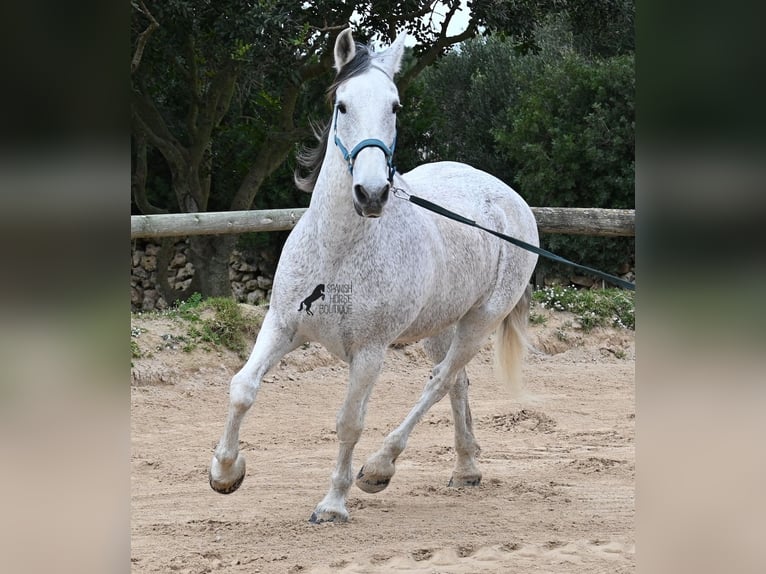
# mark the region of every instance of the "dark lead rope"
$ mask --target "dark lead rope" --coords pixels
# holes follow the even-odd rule
[[[411,195],[400,188],[393,188],[394,195],[440,215],[467,225],[477,228],[524,249],[557,262],[591,273],[609,282],[635,292],[635,284],[614,276],[586,266],[575,263],[546,250],[518,239],[481,226],[474,221],[451,211],[441,206],[419,197]]]

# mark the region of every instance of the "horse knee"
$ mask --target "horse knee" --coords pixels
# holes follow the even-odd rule
[[[447,370],[440,365],[438,365],[433,369],[423,393],[431,394],[440,400],[450,391],[455,381],[455,376],[449,374]]]
[[[234,376],[230,386],[230,406],[240,412],[245,412],[251,407],[254,402],[257,391],[257,386],[247,377]]]
[[[359,421],[356,417],[350,417],[346,418],[339,416],[336,423],[336,433],[339,441],[343,443],[356,443],[361,435],[363,428],[363,423]]]

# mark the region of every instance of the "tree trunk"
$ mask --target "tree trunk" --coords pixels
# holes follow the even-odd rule
[[[193,236],[189,238],[190,246],[189,254],[195,269],[195,278],[199,279],[198,283],[201,294],[206,297],[231,297],[232,293],[229,275],[229,264],[230,256],[236,244],[238,235],[214,235],[212,236]]]

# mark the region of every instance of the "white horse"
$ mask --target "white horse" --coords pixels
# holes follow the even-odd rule
[[[249,359],[231,381],[228,420],[210,466],[210,486],[219,493],[231,493],[239,487],[245,475],[245,460],[238,450],[239,430],[244,416],[253,404],[263,376],[287,353],[307,341],[317,341],[349,365],[348,393],[337,415],[338,456],[328,492],[311,514],[311,522],[346,521],[346,499],[353,481],[352,454],[363,429],[366,406],[389,345],[425,339],[425,348],[435,365],[422,395],[402,423],[386,437],[380,449],[368,459],[355,478],[358,487],[373,494],[387,487],[413,427],[431,407],[449,393],[454,418],[456,460],[450,486],[478,485],[482,476],[474,461],[479,448],[473,434],[465,366],[496,330],[496,352],[503,376],[518,390],[530,295],[529,282],[538,257],[481,231],[429,212],[392,196],[392,186],[429,199],[489,227],[538,246],[537,224],[529,207],[521,197],[499,179],[463,164],[449,162],[428,164],[394,177],[392,163],[399,98],[393,79],[399,69],[404,47],[404,33],[386,50],[377,54],[354,42],[350,29],[339,34],[333,51],[337,78],[329,92],[334,98],[334,114],[313,157],[315,168],[309,178],[296,180],[298,185],[313,191],[310,206],[287,239],[275,275],[270,306]],[[323,297],[309,314],[302,304],[319,296]]]

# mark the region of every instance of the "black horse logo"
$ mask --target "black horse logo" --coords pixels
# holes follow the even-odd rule
[[[312,293],[300,303],[299,312],[305,309],[307,315],[313,315],[311,308],[312,303],[321,298],[323,301],[325,298],[325,284],[318,284],[314,289]]]

